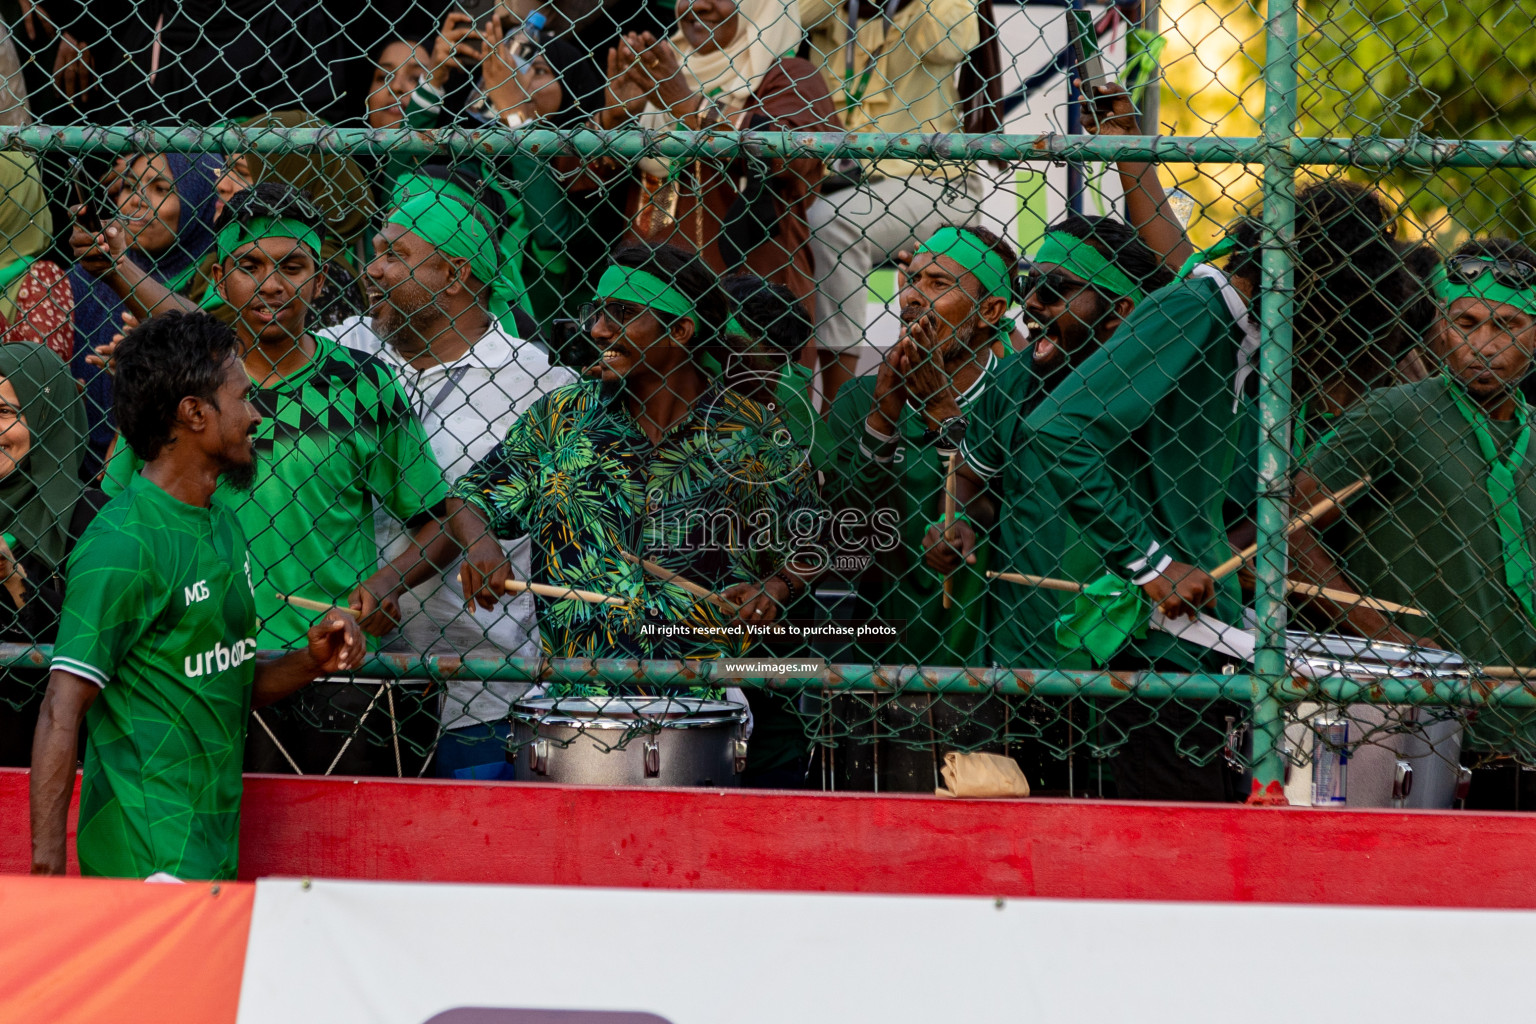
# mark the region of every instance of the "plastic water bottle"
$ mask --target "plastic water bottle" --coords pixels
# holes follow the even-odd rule
[[[512,42],[512,52],[515,59],[515,68],[518,74],[526,73],[532,60],[542,49],[541,36],[547,19],[540,11],[529,14],[522,24]]]

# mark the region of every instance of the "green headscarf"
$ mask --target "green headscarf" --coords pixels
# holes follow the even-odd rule
[[[1129,297],[1138,305],[1146,295],[1139,284],[1085,240],[1061,231],[1047,232],[1032,258],[1035,263],[1058,265],[1086,281],[1097,290],[1111,298]]]
[[[0,152],[0,187],[5,193],[0,199],[0,316],[8,322],[15,320],[16,302],[22,279],[34,262],[49,246],[54,231],[50,210],[35,158],[17,152]]]
[[[473,276],[491,289],[490,314],[506,330],[515,333],[516,327],[512,312],[515,303],[529,312],[526,290],[516,260],[505,260],[479,212],[478,204],[468,205],[453,192],[463,192],[451,183],[437,182],[448,187],[417,195],[407,200],[389,216],[387,223],[402,226],[452,258],[467,259]]]
[[[31,435],[31,449],[21,465],[0,480],[0,529],[15,536],[20,548],[57,569],[65,559],[70,517],[83,488],[78,475],[85,442],[86,418],[81,398],[66,364],[46,346],[24,342],[0,345],[0,376],[11,382]]]

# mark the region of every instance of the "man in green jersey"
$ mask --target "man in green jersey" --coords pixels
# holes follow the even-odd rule
[[[1293,563],[1302,580],[1342,591],[1356,592],[1423,609],[1429,617],[1394,619],[1369,608],[1317,598],[1319,608],[1361,636],[1411,643],[1423,638],[1481,664],[1528,666],[1536,662],[1536,455],[1530,447],[1530,407],[1519,391],[1536,351],[1536,251],[1514,241],[1484,238],[1463,244],[1436,275],[1443,313],[1429,340],[1444,369],[1423,381],[1375,392],[1344,415],[1296,474],[1293,504],[1299,510],[1369,474],[1370,486],[1343,509],[1331,509],[1291,538]],[[1479,712],[1466,744],[1475,750],[1507,752],[1514,745],[1528,760],[1536,751],[1521,711],[1489,708]],[[1483,807],[1511,806],[1527,773],[1511,771],[1506,778],[1477,776],[1469,800]],[[1528,783],[1522,806],[1533,807]]]
[[[261,458],[251,492],[227,497],[250,542],[256,591],[259,647],[268,650],[306,629],[314,616],[283,601],[282,594],[352,606],[368,632],[383,633],[392,625],[378,610],[436,571],[431,563],[451,557],[451,544],[428,545],[442,536],[433,518],[442,512],[447,485],[427,438],[394,373],[380,361],[311,331],[311,306],[320,291],[318,214],[301,192],[284,185],[264,182],[234,195],[220,216],[215,277],[220,296],[236,311],[235,329],[263,419],[255,439]],[[337,733],[353,725],[372,697],[372,688],[329,682],[316,687],[263,717],[287,755],[259,728],[249,750],[252,770],[290,771],[290,757],[306,772],[324,773],[345,741],[344,734],[322,734],[313,727],[317,720]],[[374,512],[381,505],[419,539],[381,568]],[[387,746],[353,741],[336,770],[360,774],[395,770]],[[140,465],[133,453],[121,445],[107,467],[103,486],[109,495],[122,491]],[[430,744],[436,725],[421,714],[424,742]]]
[[[144,468],[95,518],[68,561],[66,595],[49,683],[35,734],[31,775],[33,873],[63,874],[66,863],[66,817],[75,774],[77,733],[84,717],[87,735],[76,848],[82,874],[136,877],[164,873],[180,878],[233,879],[237,867],[242,758],[247,710],[291,693],[323,674],[347,671],[360,664],[365,648],[356,622],[334,611],[307,631],[308,649],[273,658],[258,658],[253,571],[240,523],[224,502],[220,483],[237,490],[252,484],[256,456],[252,439],[262,418],[252,401],[238,341],[228,329],[206,314],[170,313],[130,332],[116,351],[115,414],[124,440],[144,459]]]

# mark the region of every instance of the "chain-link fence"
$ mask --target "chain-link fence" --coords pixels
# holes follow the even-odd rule
[[[1514,4],[1228,2],[1019,3],[937,0],[417,1],[347,8],[263,0],[200,4],[3,3],[0,252],[0,498],[8,515],[4,758],[24,764],[49,664],[105,685],[87,728],[124,739],[227,726],[227,689],[250,649],[290,649],[328,607],[347,609],[371,635],[372,656],[358,676],[320,682],[249,716],[244,766],[282,772],[931,790],[952,750],[1007,754],[1039,794],[1419,805],[1526,806],[1536,629],[1536,485],[1525,395],[1536,334],[1532,121],[1533,11]],[[165,452],[196,443],[169,361],[116,359],[124,330],[172,311],[208,314],[234,331],[252,386],[254,473],[235,454],[214,498],[245,539],[208,562],[144,509],[166,497]],[[206,600],[228,629],[200,647],[179,634]],[[203,339],[203,321],[181,320],[160,333]],[[252,613],[217,588],[251,591]]]

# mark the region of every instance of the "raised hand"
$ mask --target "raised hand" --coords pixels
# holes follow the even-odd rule
[[[1141,133],[1134,106],[1126,89],[1115,81],[1092,87],[1093,97],[1084,95],[1082,102],[1082,125],[1084,133],[1100,135],[1136,135]],[[1077,79],[1075,83],[1081,90],[1082,81]],[[1101,113],[1102,108],[1108,108],[1109,113]]]
[[[438,34],[434,39],[431,56],[432,66],[432,83],[439,88],[445,86],[452,71],[457,70],[470,74],[480,62],[484,54],[482,42],[471,17],[462,11],[454,11],[447,15]]]

